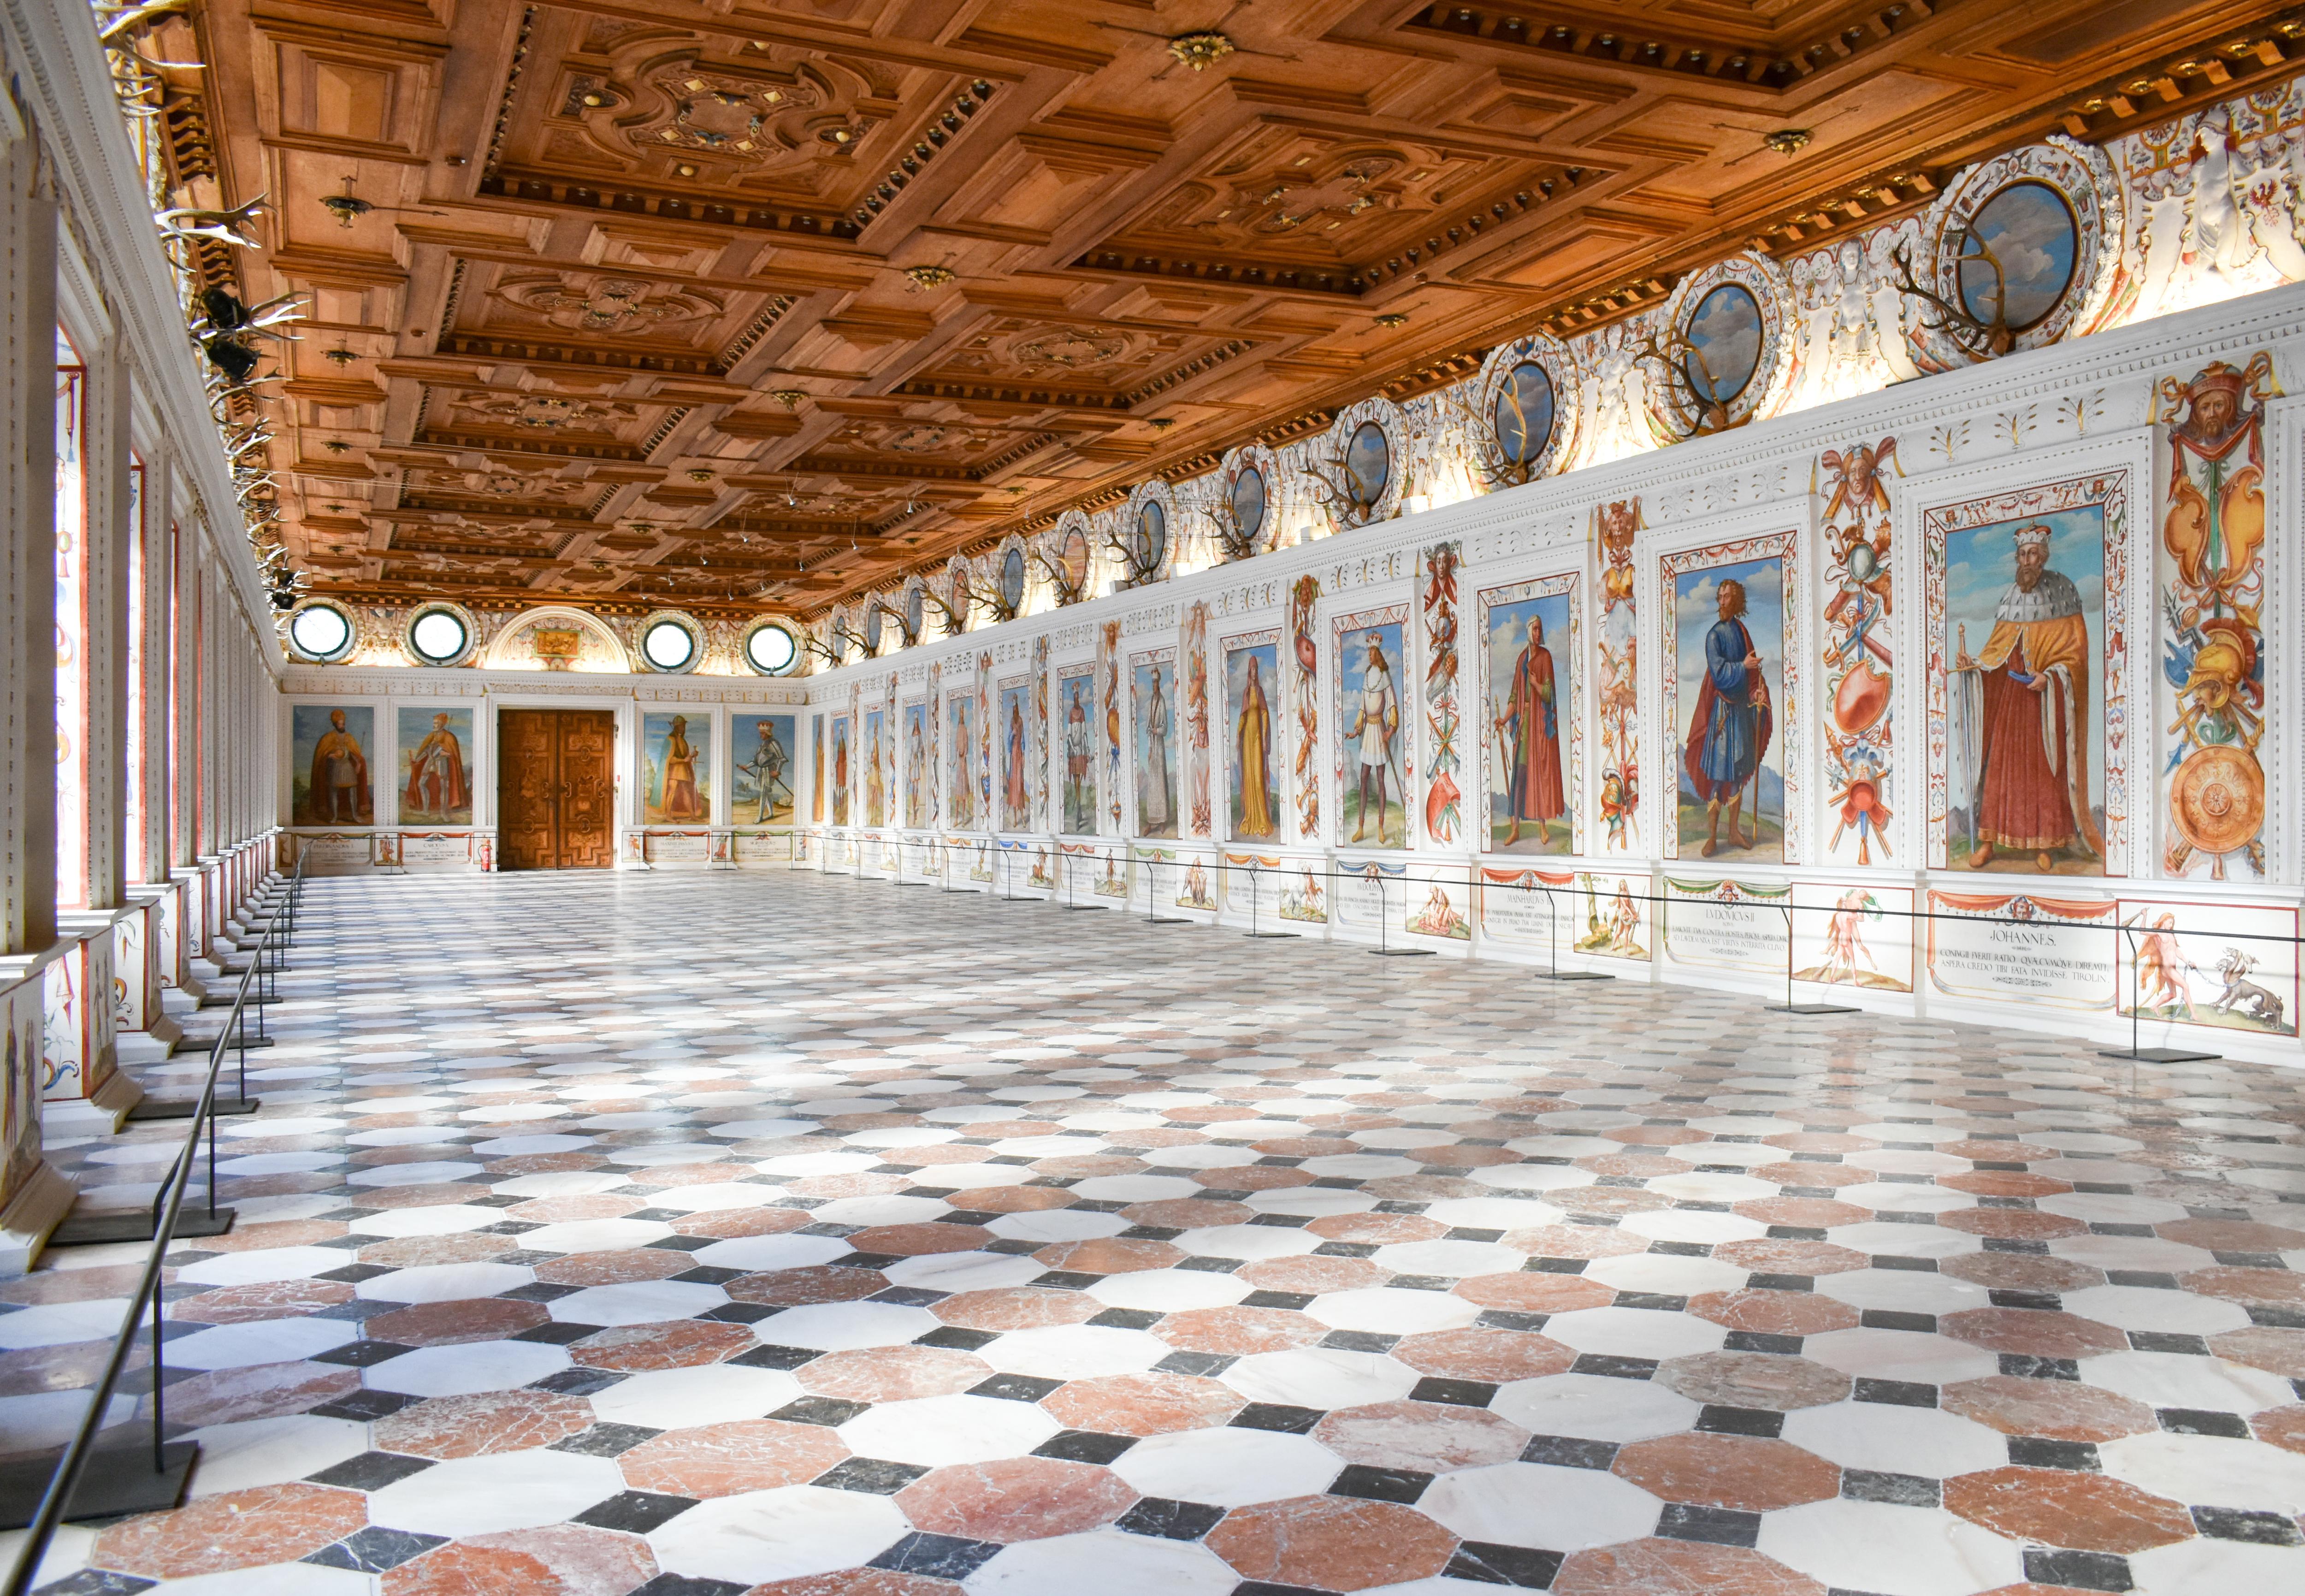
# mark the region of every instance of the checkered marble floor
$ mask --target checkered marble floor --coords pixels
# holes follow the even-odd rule
[[[1620,982],[1552,987],[1503,964],[1449,963],[813,876],[620,875],[317,882],[266,1052],[253,1056],[261,1115],[225,1125],[222,1176],[239,1228],[172,1253],[166,1413],[206,1451],[185,1508],[65,1532],[46,1573],[50,1592],[874,1596],[1264,1596],[1297,1590],[1441,1596],[1506,1587],[1717,1596],[2305,1590],[2305,1075],[2218,1063],[2131,1069],[2057,1039],[1858,1016],[1789,1020],[1747,998]],[[70,1252],[0,1292],[0,1430],[22,1447],[60,1435],[119,1315],[135,1249]],[[132,1201],[178,1134],[161,1125],[55,1153],[83,1183]]]

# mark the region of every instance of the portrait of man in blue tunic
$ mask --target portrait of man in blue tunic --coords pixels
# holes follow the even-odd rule
[[[1718,618],[1705,635],[1702,672],[1685,747],[1684,767],[1688,784],[1706,814],[1706,833],[1701,853],[1711,858],[1722,848],[1721,820],[1725,808],[1728,820],[1727,846],[1751,851],[1760,840],[1760,772],[1773,734],[1772,705],[1760,649],[1746,623],[1747,592],[1741,581],[1723,578],[1717,589]],[[1749,788],[1753,826],[1748,833],[1740,823]]]

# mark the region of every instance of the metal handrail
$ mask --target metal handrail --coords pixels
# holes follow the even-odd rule
[[[163,1266],[190,1185],[204,1124],[210,1136],[209,1204],[213,1210],[215,1193],[213,1108],[223,1062],[269,947],[293,935],[295,912],[304,879],[304,858],[301,853],[288,880],[284,906],[275,911],[259,940],[256,953],[241,977],[234,998],[211,1050],[209,1067],[185,1140],[156,1198],[156,1228],[145,1269],[78,1430],[64,1450],[31,1521],[17,1562],[0,1596],[28,1596],[104,1424],[110,1401],[142,1322],[146,1305],[150,1305],[153,1365],[150,1418],[155,1473],[166,1473],[161,1367],[164,1307],[158,1296]],[[242,1065],[244,1097],[245,1048]]]

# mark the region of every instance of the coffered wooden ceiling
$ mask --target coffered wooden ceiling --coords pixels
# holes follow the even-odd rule
[[[2102,138],[2292,68],[2305,26],[2238,0],[1620,0],[1620,4],[1433,5],[1391,0],[202,0],[160,28],[153,55],[200,57],[166,118],[177,167],[196,200],[271,199],[259,250],[208,254],[251,301],[300,289],[314,296],[300,343],[270,346],[285,379],[274,449],[295,563],[317,590],[363,600],[816,610],[1156,474],[1206,470],[1218,451],[1380,390],[1405,395],[1463,371],[1506,335],[1587,325],[1655,298],[1683,271],[1752,242],[1783,254],[1924,201],[1953,166],[2054,131]]]

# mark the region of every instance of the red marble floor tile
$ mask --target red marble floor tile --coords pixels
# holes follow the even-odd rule
[[[1143,1437],[1224,1424],[1246,1405],[1246,1398],[1214,1380],[1157,1371],[1072,1380],[1041,1400],[1042,1408],[1069,1429]]]
[[[1937,1144],[1936,1150],[1953,1157],[1982,1161],[2026,1163],[2052,1160],[2061,1156],[2055,1150],[2028,1143],[1979,1140],[1966,1140]],[[2007,1100],[2003,1099],[2003,1112],[2007,1111]]]
[[[0,1353],[0,1397],[83,1389],[95,1384],[102,1373],[113,1347],[109,1338]],[[149,1355],[137,1358],[135,1367],[149,1366]],[[6,1439],[0,1439],[0,1450],[14,1450]]]
[[[877,1129],[908,1128],[922,1125],[919,1115],[890,1111],[868,1111],[826,1116],[821,1122],[825,1129],[844,1134]]]
[[[1984,1252],[1957,1255],[1939,1261],[1938,1273],[1991,1289],[2030,1290],[2054,1293],[2077,1290],[2105,1283],[2105,1273],[2097,1267],[2068,1260],[2041,1255]]]
[[[1878,1148],[1879,1140],[1838,1132],[1786,1132],[1763,1138],[1763,1144],[1791,1153],[1843,1154]]]
[[[702,1211],[668,1221],[675,1232],[683,1235],[724,1239],[734,1239],[787,1233],[812,1221],[808,1210],[763,1207]]]
[[[1211,1139],[1210,1133],[1204,1131],[1173,1125],[1127,1128],[1106,1133],[1103,1138],[1108,1144],[1116,1148],[1148,1150],[1207,1143]]]
[[[1036,1160],[1028,1167],[1034,1175],[1065,1178],[1085,1178],[1140,1173],[1148,1167],[1142,1159],[1107,1153],[1084,1153],[1054,1156]],[[973,1148],[965,1150],[982,1159],[985,1150]],[[1202,1171],[1200,1174],[1231,1174],[1235,1171]],[[1305,1183],[1312,1178],[1309,1175],[1303,1176]]]
[[[549,1321],[549,1314],[543,1303],[502,1298],[480,1298],[414,1304],[364,1320],[364,1337],[415,1346],[455,1345],[506,1338]]]
[[[1189,1172],[1187,1178],[1209,1189],[1250,1192],[1292,1188],[1311,1184],[1315,1177],[1308,1171],[1297,1167],[1251,1166],[1206,1168]]]
[[[785,1189],[791,1195],[833,1200],[857,1197],[892,1194],[914,1183],[906,1176],[890,1173],[860,1171],[848,1173],[805,1176],[788,1182]],[[808,1222],[808,1211],[801,1210],[781,1210],[774,1211],[797,1214],[804,1223]],[[981,1159],[982,1150],[972,1148],[966,1150]]]
[[[2268,1444],[2305,1455],[2305,1405],[2291,1405],[2265,1410],[2250,1416],[2249,1422],[2257,1439]]]
[[[377,1448],[442,1461],[542,1447],[585,1430],[594,1420],[590,1405],[581,1397],[527,1389],[514,1389],[433,1398],[407,1406],[374,1422],[371,1436]]]
[[[1502,1244],[1537,1257],[1591,1261],[1644,1252],[1647,1247],[1646,1239],[1607,1227],[1585,1225],[1554,1225],[1508,1230],[1501,1238]]]
[[[541,1283],[578,1286],[593,1286],[668,1278],[696,1267],[691,1253],[672,1248],[634,1247],[619,1250],[566,1254],[534,1265],[536,1278]]]
[[[1327,1327],[1301,1312],[1280,1309],[1229,1306],[1171,1312],[1152,1327],[1151,1333],[1179,1349],[1223,1355],[1246,1355],[1309,1346],[1327,1334]]]
[[[1612,1472],[1665,1501],[1760,1512],[1830,1498],[1839,1494],[1841,1472],[1836,1465],[1784,1440],[1748,1436],[1696,1432],[1636,1442],[1619,1450]]]
[[[1868,1222],[1872,1217],[1872,1210],[1850,1203],[1828,1198],[1781,1196],[1741,1201],[1733,1205],[1733,1211],[1742,1217],[1765,1224],[1811,1228],[1821,1228]]]
[[[230,1252],[312,1245],[341,1237],[348,1232],[345,1223],[309,1218],[305,1220],[235,1225],[233,1230],[220,1235],[200,1239],[199,1251]],[[360,1200],[362,1206],[370,1206],[364,1193]]]
[[[927,1255],[981,1250],[995,1238],[992,1233],[976,1225],[934,1222],[871,1227],[855,1233],[846,1239],[855,1251],[902,1257]]]
[[[1163,1110],[1163,1117],[1181,1125],[1201,1125],[1252,1119],[1261,1117],[1259,1110],[1242,1104],[1218,1103],[1201,1105],[1185,1105]]]
[[[804,1389],[817,1395],[875,1404],[963,1392],[992,1374],[991,1366],[973,1354],[955,1349],[910,1346],[851,1349],[827,1354],[794,1371]]]
[[[355,1199],[361,1207],[389,1210],[430,1206],[470,1203],[490,1195],[488,1186],[470,1184],[430,1184],[364,1188]]]
[[[1197,1198],[1184,1198],[1134,1203],[1121,1210],[1120,1217],[1135,1225],[1182,1229],[1248,1223],[1255,1211],[1240,1202]]]
[[[1391,1356],[1425,1375],[1499,1383],[1567,1372],[1577,1354],[1572,1349],[1534,1332],[1470,1327],[1463,1329],[1428,1332],[1406,1337],[1393,1347]]]
[[[1510,1141],[1529,1135],[1532,1127],[1526,1121],[1496,1119],[1468,1120],[1453,1123],[1444,1127],[1450,1134],[1467,1139]]]
[[[1236,1509],[1205,1537],[1205,1543],[1246,1579],[1346,1593],[1438,1575],[1454,1551],[1457,1537],[1427,1516],[1402,1505],[1331,1496],[1293,1498]]]
[[[1688,1300],[1687,1312],[1734,1330],[1791,1336],[1810,1336],[1856,1327],[1861,1319],[1858,1311],[1834,1299],[1812,1293],[1760,1289],[1702,1294]]]
[[[394,1238],[361,1247],[352,1261],[388,1269],[403,1269],[442,1264],[484,1261],[520,1249],[515,1236],[466,1232],[436,1235]]]
[[[1790,1411],[1841,1401],[1852,1388],[1850,1376],[1807,1358],[1746,1352],[1719,1351],[1666,1360],[1658,1366],[1654,1380],[1693,1401],[1705,1404],[1778,1411]]]
[[[1058,1133],[1063,1127],[1050,1121],[1027,1118],[975,1122],[967,1127],[968,1134],[991,1138],[1029,1138]],[[981,1160],[982,1149],[971,1149]],[[908,1155],[919,1149],[898,1150]]]
[[[1935,1178],[1938,1185],[1976,1196],[2033,1198],[2071,1192],[2071,1183],[2027,1172],[1983,1169],[1941,1175]]]
[[[1435,1174],[1421,1174],[1379,1177],[1363,1182],[1362,1192],[1382,1201],[1433,1201],[1453,1198],[1493,1195],[1493,1189],[1465,1177]]]
[[[916,1528],[927,1532],[1004,1544],[1087,1532],[1114,1522],[1135,1504],[1137,1493],[1107,1468],[1077,1462],[1029,1456],[937,1468],[899,1490],[892,1499]]]
[[[2214,1251],[2277,1252],[2305,1247],[2305,1230],[2258,1221],[2189,1218],[2154,1226],[2155,1233],[2165,1239]]]
[[[637,1536],[567,1524],[465,1538],[436,1548],[382,1575],[383,1596],[621,1596],[656,1577],[657,1566],[650,1543]]]
[[[230,1324],[300,1316],[352,1301],[356,1293],[349,1282],[314,1279],[263,1282],[215,1288],[177,1300],[167,1306],[170,1320],[211,1324]]]
[[[1314,1294],[1375,1286],[1391,1278],[1391,1272],[1369,1259],[1306,1254],[1254,1261],[1234,1272],[1236,1278],[1255,1289]]]
[[[1455,1144],[1417,1150],[1413,1156],[1425,1165],[1435,1167],[1465,1168],[1489,1167],[1521,1162],[1521,1155],[1506,1148],[1466,1144]]]
[[[1177,1267],[1187,1256],[1179,1249],[1165,1242],[1104,1237],[1049,1244],[1032,1255],[1047,1269],[1099,1274],[1124,1273]]]
[[[2192,1271],[2178,1278],[2183,1288],[2206,1295],[2238,1303],[2292,1308],[2305,1306],[2305,1275],[2286,1269],[2220,1266]]]
[[[1691,1144],[1710,1140],[1710,1133],[1684,1126],[1631,1125],[1614,1128],[1598,1133],[1600,1138],[1630,1146],[1663,1147]]]
[[[227,1200],[241,1201],[259,1197],[298,1194],[324,1191],[341,1183],[341,1172],[288,1173],[251,1177],[225,1177],[224,1193]],[[249,1151],[247,1148],[235,1143],[234,1153]]]
[[[671,1430],[624,1452],[616,1460],[628,1485],[635,1490],[700,1498],[709,1498],[805,1483],[847,1458],[850,1451],[830,1428],[762,1418]]]
[[[790,1306],[857,1300],[888,1288],[889,1281],[876,1269],[828,1265],[818,1265],[743,1275],[723,1283],[723,1289],[733,1301],[775,1306]]]
[[[872,1568],[855,1568],[759,1584],[744,1592],[742,1596],[962,1596],[963,1587],[957,1583],[928,1576]]]
[[[1484,1409],[1401,1399],[1330,1412],[1314,1428],[1313,1437],[1348,1462],[1437,1473],[1458,1469],[1515,1461],[1528,1440],[1528,1431]]]
[[[1822,1241],[1760,1237],[1729,1242],[1714,1247],[1714,1259],[1758,1273],[1818,1277],[1867,1268],[1871,1261],[1867,1254]]]
[[[1944,1505],[1949,1511],[2004,1536],[2057,1548],[2128,1554],[2191,1538],[2196,1530],[2185,1507],[2114,1478],[2071,1470],[2010,1466],[1956,1477],[1943,1481]]]
[[[2071,1441],[2100,1442],[2155,1430],[2157,1424],[2153,1411],[2143,1403],[2103,1388],[2075,1382],[1995,1375],[1949,1385],[1941,1391],[1940,1405],[1945,1409],[2003,1433]]]
[[[1519,1271],[1469,1277],[1458,1281],[1453,1294],[1486,1308],[1549,1313],[1609,1305],[1615,1299],[1615,1291],[1600,1282],[1579,1276],[1535,1271]]]
[[[1357,1144],[1344,1139],[1307,1136],[1278,1136],[1252,1143],[1253,1150],[1263,1155],[1307,1159],[1351,1155],[1363,1150]]]
[[[1573,1159],[1575,1167],[1586,1169],[1598,1176],[1649,1178],[1688,1173],[1691,1167],[1687,1162],[1661,1154],[1627,1153],[1588,1155]]]
[[[648,1198],[614,1192],[541,1198],[523,1201],[504,1210],[506,1218],[536,1224],[573,1222],[620,1218],[652,1205]]]
[[[999,1332],[1084,1322],[1103,1311],[1103,1304],[1082,1292],[1026,1286],[1016,1286],[958,1293],[930,1305],[930,1311],[943,1322],[968,1329]]]
[[[583,1366],[623,1372],[708,1365],[748,1351],[759,1343],[750,1326],[712,1320],[689,1320],[610,1328],[582,1339],[567,1348],[572,1360]]]
[[[2043,1241],[2088,1234],[2087,1223],[2063,1215],[2021,1210],[1975,1208],[1951,1210],[1936,1215],[1935,1223],[1941,1227],[1963,1233],[1998,1239]]]
[[[654,1187],[671,1188],[753,1180],[759,1173],[749,1163],[715,1162],[652,1166],[640,1172],[636,1183]],[[781,1194],[776,1190],[763,1186],[762,1194],[764,1200]]]
[[[2293,1380],[2305,1379],[2305,1329],[2258,1326],[2252,1326],[2216,1334],[2208,1338],[2208,1345],[2216,1356]]]
[[[169,1422],[195,1426],[293,1414],[349,1396],[361,1388],[358,1370],[299,1361],[205,1371],[168,1386],[165,1413]]]
[[[957,1195],[952,1201],[974,1211],[1008,1214],[1067,1208],[1079,1200],[1065,1188],[1018,1184],[1002,1186],[974,1187]]]
[[[0,1280],[0,1303],[31,1305],[92,1301],[130,1295],[141,1279],[141,1262],[69,1269],[47,1267],[12,1279]]]
[[[1544,1200],[1565,1212],[1599,1217],[1620,1217],[1639,1212],[1654,1211],[1671,1207],[1673,1201],[1663,1194],[1643,1188],[1629,1188],[1594,1186],[1546,1192]]]
[[[109,1525],[98,1532],[89,1560],[95,1566],[162,1580],[294,1561],[367,1524],[366,1501],[361,1493],[297,1482],[224,1493],[196,1499],[175,1511],[139,1515]]]
[[[1577,1552],[1567,1558],[1551,1587],[1555,1596],[1826,1596],[1826,1587],[1756,1551],[1731,1546],[1679,1540],[1646,1539]]]
[[[1837,1188],[1867,1184],[1878,1178],[1874,1171],[1846,1164],[1797,1162],[1790,1160],[1755,1166],[1748,1172],[1756,1178],[1782,1185],[1811,1188]],[[1771,1200],[1753,1199],[1757,1202]]]
[[[1446,1234],[1447,1226],[1422,1215],[1374,1213],[1326,1215],[1307,1223],[1306,1232],[1326,1241],[1379,1245],[1434,1239]]]
[[[491,1161],[489,1167],[491,1179],[508,1179],[529,1174],[601,1170],[608,1167],[607,1160],[592,1150],[577,1150],[554,1153],[518,1155]]]
[[[1989,1307],[1966,1310],[1939,1318],[1939,1333],[1996,1352],[2063,1358],[2074,1358],[2128,1350],[2127,1337],[2114,1328],[2067,1312],[2025,1309]]]

